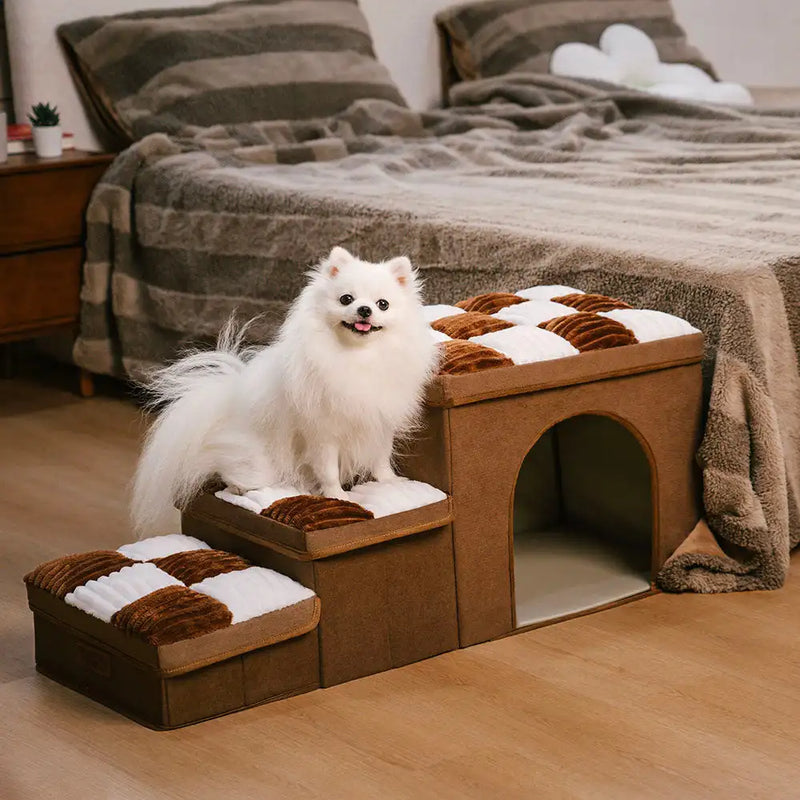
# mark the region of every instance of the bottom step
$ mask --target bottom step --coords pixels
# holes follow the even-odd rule
[[[319,599],[312,591],[282,575],[234,555],[210,548],[201,540],[173,534],[149,539],[119,548],[65,556],[40,565],[24,578],[34,619],[36,665],[39,672],[156,730],[175,728],[319,687]]]

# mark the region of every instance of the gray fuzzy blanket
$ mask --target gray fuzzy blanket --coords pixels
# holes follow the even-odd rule
[[[87,213],[88,239],[77,362],[90,371],[139,377],[149,368],[174,357],[180,347],[211,339],[234,308],[243,317],[263,314],[257,336],[268,339],[303,282],[303,271],[339,242],[369,260],[405,253],[423,270],[428,302],[449,301],[482,291],[511,290],[538,283],[565,283],[682,316],[706,333],[707,426],[698,458],[703,471],[706,516],[715,537],[698,538],[673,557],[659,579],[670,590],[721,591],[780,587],[786,575],[790,549],[800,540],[800,136],[800,117],[695,106],[628,91],[614,91],[549,76],[519,74],[455,86],[450,109],[420,114],[382,101],[361,101],[336,118],[310,123],[275,122],[200,129],[181,141],[155,134],[120,155],[96,191]]]

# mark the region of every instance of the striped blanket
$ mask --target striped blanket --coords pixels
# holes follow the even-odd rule
[[[423,271],[427,303],[515,286],[560,282],[678,315],[706,333],[707,428],[700,452],[707,520],[716,536],[691,540],[661,575],[662,586],[675,590],[716,591],[778,587],[784,581],[791,549],[800,539],[800,376],[800,118],[687,105],[631,91],[610,91],[550,76],[518,74],[455,86],[448,110],[418,113],[382,100],[361,100],[332,119],[292,123],[279,121],[202,129],[191,139],[177,140],[158,134],[143,139],[116,159],[90,203],[81,331],[74,353],[79,365],[96,372],[141,377],[149,368],[173,357],[182,346],[211,338],[234,308],[244,317],[263,314],[254,334],[268,340],[303,281],[304,270],[338,242],[372,261],[406,252]]]

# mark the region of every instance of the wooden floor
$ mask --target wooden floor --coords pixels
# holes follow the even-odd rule
[[[142,426],[135,408],[123,399],[100,396],[87,401],[31,379],[0,382],[0,781],[1,800],[151,800],[338,798],[525,798],[664,799],[800,797],[800,564],[796,557],[789,585],[779,592],[706,597],[658,595],[614,609],[170,733],[154,733],[34,673],[31,627],[21,576],[38,562],[71,551],[116,546],[128,539],[125,498]]]

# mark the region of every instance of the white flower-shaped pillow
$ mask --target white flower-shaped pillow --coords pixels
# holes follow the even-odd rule
[[[647,34],[635,27],[624,24],[614,24],[606,28],[600,38],[599,48],[582,43],[565,43],[556,48],[552,54],[550,66],[552,74],[567,77],[599,80],[642,90],[670,98],[736,105],[753,105],[753,98],[743,85],[727,82],[716,82],[705,72],[694,65],[682,63],[661,63],[655,44]]]

